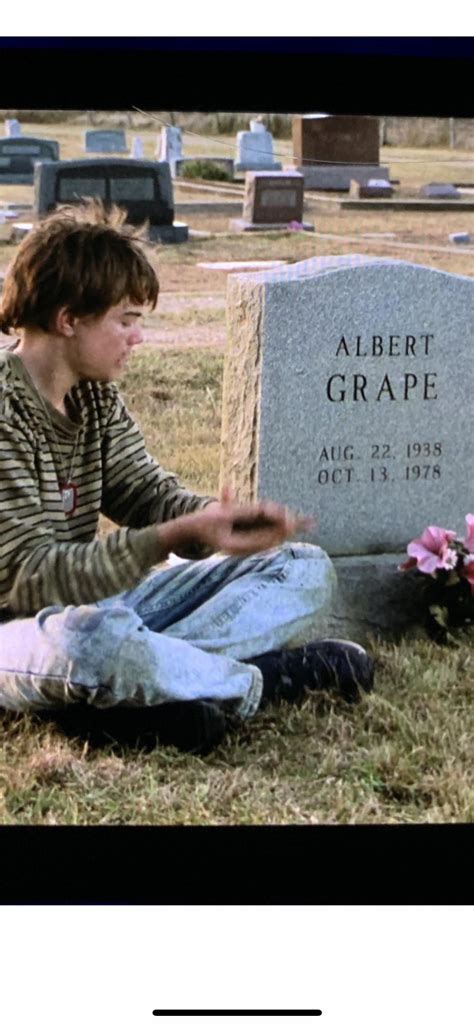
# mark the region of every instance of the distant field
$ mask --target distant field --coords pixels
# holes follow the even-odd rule
[[[474,212],[458,212],[454,201],[452,211],[442,213],[339,210],[332,204],[308,192],[304,216],[315,225],[316,234],[303,237],[295,233],[251,238],[229,234],[229,217],[236,214],[214,213],[209,207],[185,217],[180,215],[179,202],[226,200],[239,203],[239,196],[232,195],[228,187],[224,193],[192,190],[176,181],[174,187],[177,220],[187,220],[191,228],[220,235],[212,240],[193,240],[178,247],[156,247],[155,252],[160,265],[163,290],[196,286],[195,275],[191,268],[195,255],[204,260],[244,259],[244,253],[265,259],[278,253],[292,260],[304,259],[312,255],[361,251],[407,259],[461,274],[474,274],[473,254],[460,248],[454,253],[421,252],[417,249],[401,251],[386,238],[363,238],[366,233],[395,233],[394,243],[447,247],[450,232],[465,230],[474,235]],[[454,150],[433,147],[422,149],[386,146],[381,149],[381,164],[389,165],[391,177],[400,181],[399,192],[411,191],[430,181],[459,182],[474,182],[474,151]],[[83,139],[87,125],[73,123],[43,124],[23,122],[23,134],[43,135],[59,141],[61,159],[84,158]],[[235,135],[208,137],[183,133],[183,151],[186,156],[210,155],[235,156]],[[156,122],[156,128],[126,129],[127,140],[130,145],[135,134],[141,135],[145,159],[154,159],[162,122]],[[32,202],[33,186],[0,185],[0,201]],[[291,165],[292,143],[290,139],[274,139],[274,152],[284,165]],[[4,269],[15,249],[0,242],[0,270]],[[198,278],[204,289],[221,278],[199,274]],[[320,236],[334,233],[340,238],[326,240]],[[171,269],[178,265],[181,273],[174,275]],[[356,237],[356,242],[343,240],[345,236]]]

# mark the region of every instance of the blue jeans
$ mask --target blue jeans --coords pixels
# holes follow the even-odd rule
[[[197,699],[234,700],[236,712],[245,718],[254,714],[261,700],[262,676],[258,668],[242,661],[274,649],[315,639],[318,635],[318,619],[327,609],[333,594],[335,574],[330,558],[319,547],[305,543],[286,543],[280,547],[245,558],[217,556],[152,570],[136,588],[89,605],[47,607],[32,617],[17,617],[0,624],[0,707],[11,710],[56,708],[82,701],[98,708],[150,706],[167,702]]]

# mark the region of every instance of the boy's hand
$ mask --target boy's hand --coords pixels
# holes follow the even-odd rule
[[[193,543],[198,543],[229,555],[244,556],[277,546],[292,536],[298,531],[309,529],[313,524],[312,518],[303,517],[274,502],[266,501],[244,504],[235,503],[229,486],[223,487],[220,500],[208,504],[204,509],[181,517],[160,527],[160,533],[164,528],[175,529],[178,547]]]

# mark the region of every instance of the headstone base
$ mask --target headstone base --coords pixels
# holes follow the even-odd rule
[[[236,232],[241,232],[250,231],[254,232],[263,231],[283,231],[290,230],[290,226],[288,222],[282,223],[260,223],[258,224],[247,221],[242,218],[229,219],[229,230]],[[314,225],[307,222],[302,222],[297,230],[314,231]]]
[[[3,211],[7,213],[15,213],[18,211],[33,211],[33,205],[27,203],[11,201],[6,202],[0,201],[0,211]]]
[[[374,165],[340,165],[320,164],[312,167],[304,166],[299,166],[294,169],[304,176],[304,190],[349,191],[352,178],[362,184],[367,184],[370,178],[383,179],[389,182],[389,167]]]
[[[379,554],[375,555],[331,557],[337,575],[338,585],[335,599],[323,622],[321,636],[345,638],[364,644],[370,639],[395,640],[423,623],[424,611],[420,596],[420,581],[417,576],[399,571],[398,566],[408,558],[404,551],[397,554]]]
[[[183,222],[174,221],[172,225],[150,225],[149,232],[149,240],[153,242],[158,241],[165,243],[179,243],[187,241],[189,237],[189,230],[188,225]]]
[[[0,173],[0,185],[6,184],[23,185],[23,184],[32,185],[34,181],[34,175],[33,170],[28,173],[18,173],[18,174],[11,172]]]

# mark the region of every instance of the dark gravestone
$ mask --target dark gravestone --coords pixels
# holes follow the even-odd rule
[[[128,152],[125,134],[123,130],[99,130],[89,130],[85,132],[84,141],[84,147],[87,153],[124,153]]]
[[[315,114],[311,115],[297,116],[293,117],[293,140],[294,158],[298,164],[308,161],[316,161],[328,164],[341,162],[351,164],[379,164],[379,119],[375,117]]]
[[[263,228],[284,228],[293,222],[308,230],[313,230],[313,225],[303,224],[304,180],[301,174],[293,171],[279,172],[258,171],[246,173],[242,218],[231,220],[230,226],[233,230],[242,231]]]
[[[299,173],[270,172],[248,172],[246,176],[245,189],[243,205],[243,218],[257,224],[262,223],[289,222],[293,220],[301,221],[303,214],[304,182],[303,178]]]
[[[389,178],[388,168],[379,166],[379,119],[375,117],[344,115],[311,114],[293,117],[293,163],[305,175],[305,189],[315,189],[343,191],[348,190],[352,179],[365,184],[369,178]]]
[[[141,225],[146,219],[149,223],[149,239],[167,242],[185,241],[189,235],[187,226],[174,220],[173,192],[169,164],[165,162],[135,160],[128,158],[97,159],[65,161],[49,164],[39,164],[35,170],[34,212],[41,217],[59,205],[79,203],[85,199],[96,198],[101,199],[106,207],[115,204],[127,211],[127,219],[130,224]]]
[[[57,161],[59,157],[59,143],[54,140],[23,136],[0,138],[0,184],[32,184],[34,179],[34,164],[39,161]]]

